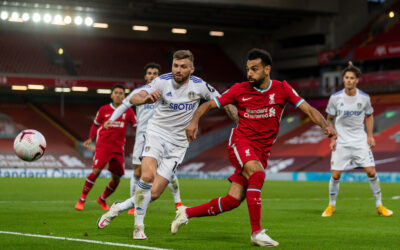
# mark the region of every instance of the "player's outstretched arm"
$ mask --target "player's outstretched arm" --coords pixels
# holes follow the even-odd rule
[[[239,121],[238,114],[237,110],[235,106],[231,104],[229,104],[223,107],[225,111],[231,120],[236,124],[238,124]]]
[[[152,103],[156,102],[161,95],[161,92],[158,90],[156,90],[148,94],[147,93],[146,91],[140,91],[140,92],[133,95],[132,96],[130,99],[130,103],[134,105],[134,106],[138,106],[147,103]]]
[[[196,139],[196,137],[198,130],[198,123],[201,117],[202,117],[206,114],[212,109],[216,109],[217,105],[214,100],[210,100],[210,101],[203,103],[195,112],[191,121],[185,130],[188,141],[190,142]]]
[[[123,103],[116,109],[114,111],[109,120],[106,121],[103,125],[104,128],[107,129],[111,126],[113,122],[117,120],[124,112],[130,108],[130,106],[127,106],[125,102],[126,98]]]
[[[368,144],[371,148],[376,146],[376,143],[374,138],[373,135],[374,118],[372,114],[371,115],[367,115],[365,119],[366,120],[367,136],[367,140]]]
[[[305,101],[303,101],[298,107],[301,111],[305,113],[311,120],[313,122],[321,127],[327,136],[336,138],[337,134],[334,128],[328,125],[328,123],[325,119],[320,112],[311,106]]]

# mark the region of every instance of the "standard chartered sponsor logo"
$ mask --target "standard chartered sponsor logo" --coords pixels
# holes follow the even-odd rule
[[[245,114],[244,112],[244,116],[245,118],[256,119],[263,119],[272,117],[276,117],[276,110],[274,107],[268,108],[268,107],[264,109],[256,109],[254,110],[248,109],[247,108]]]

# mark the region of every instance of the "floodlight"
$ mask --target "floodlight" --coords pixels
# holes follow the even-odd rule
[[[8,12],[6,11],[2,11],[0,15],[0,17],[2,20],[6,20],[8,17]]]
[[[86,17],[85,20],[85,25],[87,26],[91,26],[93,23],[93,19],[90,17]]]
[[[36,23],[40,21],[41,19],[41,17],[39,13],[34,13],[32,17],[32,20]]]
[[[26,22],[27,21],[29,21],[30,17],[31,16],[27,13],[23,13],[22,18],[22,20]]]
[[[81,25],[83,22],[83,20],[81,16],[76,16],[74,19],[74,23],[77,25]]]
[[[50,23],[52,19],[52,17],[49,13],[45,13],[47,14],[44,14],[43,19],[44,22],[46,23]]]
[[[66,17],[65,15],[64,22],[65,24],[69,24],[73,21],[72,20],[71,16],[67,15]]]

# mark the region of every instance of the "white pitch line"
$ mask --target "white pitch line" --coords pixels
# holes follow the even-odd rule
[[[392,199],[395,200],[400,199],[400,196],[393,196]]]
[[[264,198],[261,200],[266,202],[269,201],[324,201],[328,199],[330,197],[326,196],[328,197],[320,198]],[[19,200],[11,201],[6,201],[2,200],[4,201],[0,201],[0,204],[21,203],[40,203],[44,204],[59,203],[75,203],[76,201],[77,200],[73,200],[67,201],[69,200],[57,201],[23,201]],[[201,202],[208,201],[211,199],[186,199],[182,201],[185,202]],[[354,197],[356,198],[340,198],[340,200],[369,200],[374,199],[373,197],[367,198],[358,198]],[[174,201],[168,199],[162,200],[158,199],[156,202],[158,203],[163,202],[172,202]],[[391,198],[392,199],[400,199],[400,196],[395,196]],[[381,199],[390,199],[390,198],[385,197]],[[95,201],[86,201],[89,202],[97,202]]]
[[[169,250],[164,248],[150,247],[146,246],[134,245],[118,243],[101,241],[89,240],[82,239],[76,238],[62,237],[52,236],[33,234],[24,233],[5,231],[0,231],[0,234],[6,234],[23,236],[32,237],[43,238],[54,239],[71,241],[82,242],[97,244],[104,245],[118,246],[122,247],[135,248],[143,249],[156,250]]]

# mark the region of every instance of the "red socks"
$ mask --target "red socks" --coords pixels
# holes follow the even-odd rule
[[[82,193],[80,199],[83,201],[85,201],[88,193],[89,193],[95,182],[97,178],[97,176],[95,174],[91,173],[90,174],[87,178],[84,184]]]
[[[188,218],[194,217],[198,217],[216,215],[220,213],[229,211],[239,206],[241,202],[230,195],[228,193],[225,197],[221,197],[212,199],[211,201],[201,205],[193,207],[187,207],[186,211]]]
[[[116,184],[112,181],[111,180],[105,190],[101,196],[101,197],[104,201],[108,196],[112,194],[116,188],[117,188],[118,184]]]
[[[263,186],[265,178],[265,171],[259,171],[252,174],[248,180],[248,186],[246,194],[246,198],[249,212],[250,219],[250,223],[252,228],[252,233],[256,233],[262,230],[261,225],[261,190]]]

